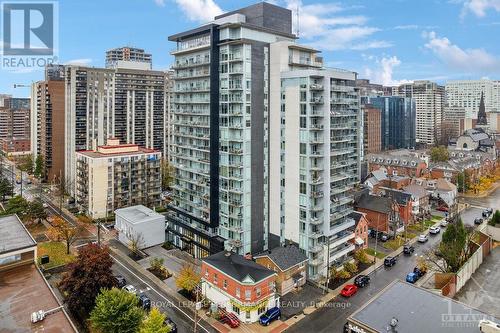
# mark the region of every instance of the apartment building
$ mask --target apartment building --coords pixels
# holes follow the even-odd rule
[[[381,151],[382,147],[382,142],[381,135],[382,131],[381,126],[381,115],[382,113],[380,109],[376,108],[370,104],[365,104],[367,105],[362,106],[364,120],[363,123],[363,148],[364,154],[377,153]]]
[[[14,155],[25,154],[30,151],[30,98],[15,98],[9,95],[3,95],[1,99],[2,101],[0,105],[0,150],[6,155]]]
[[[72,65],[65,66],[65,175],[70,184],[74,184],[76,169],[76,160],[75,151],[93,149],[106,144],[108,138],[116,138],[125,143],[136,144],[145,148],[158,150],[167,157],[168,105],[168,74],[162,71],[155,71],[144,68],[143,62],[127,61],[119,61],[114,63],[114,67],[104,68],[85,67]]]
[[[404,84],[399,86],[394,92],[397,96],[410,97],[414,99],[416,106],[416,140],[417,144],[428,145],[433,145],[437,143],[441,136],[441,127],[443,110],[445,102],[445,88],[433,82],[425,80],[417,81],[410,84]]]
[[[269,83],[270,45],[279,40],[293,41],[295,37],[291,32],[291,11],[265,2],[218,16],[209,24],[168,37],[178,46],[172,53],[175,57],[175,85],[173,107],[172,164],[176,171],[173,199],[167,219],[167,225],[172,242],[198,258],[221,251],[225,246],[239,254],[260,252],[268,248],[269,222],[269,125]]]
[[[368,99],[371,105],[381,111],[381,119],[380,123],[381,133],[381,146],[382,150],[405,148],[413,148],[416,144],[416,105],[414,100],[408,97],[390,96],[372,97]]]
[[[134,62],[136,67],[138,63],[143,64],[143,69],[150,70],[152,69],[152,55],[148,53],[143,49],[131,47],[119,47],[106,51],[106,68],[112,68],[121,67]]]
[[[446,98],[446,102],[450,107],[457,108],[463,108],[465,111],[465,117],[476,119],[480,104],[481,95],[484,94],[485,113],[496,112],[500,112],[500,81],[495,81],[487,79],[481,79],[479,80],[459,80],[447,81],[445,86]]]
[[[463,133],[460,125],[461,121],[465,121],[466,117],[466,111],[464,107],[458,106],[452,106],[448,104],[444,107],[443,112],[442,131],[442,135],[448,134],[452,137],[457,137]]]
[[[161,151],[140,147],[136,144],[120,144],[118,138],[107,139],[107,145],[99,146],[93,150],[76,151],[76,202],[80,209],[94,219],[109,216],[117,209],[137,205],[142,205],[153,208],[160,204],[161,183],[160,174],[160,167]]]
[[[46,68],[45,73],[45,80],[37,82],[32,85],[31,126],[32,143],[31,153],[35,161],[39,155],[43,157],[44,165],[44,179],[51,183],[58,182],[64,174],[65,150],[64,152],[65,114],[65,105],[64,101],[65,97],[64,66],[56,65],[51,65]]]

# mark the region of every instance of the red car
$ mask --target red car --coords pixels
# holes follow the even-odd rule
[[[350,297],[354,295],[357,292],[358,288],[356,285],[352,284],[349,284],[345,286],[344,287],[341,291],[340,294],[345,297]]]
[[[447,212],[449,211],[448,207],[446,206],[441,206],[437,208],[438,211]]]

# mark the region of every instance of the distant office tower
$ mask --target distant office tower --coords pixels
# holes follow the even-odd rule
[[[397,96],[406,97],[410,97],[414,99],[416,107],[416,138],[417,144],[434,145],[441,139],[441,126],[443,109],[445,100],[444,91],[444,87],[429,81],[416,81],[412,83],[400,85],[394,92]]]
[[[64,66],[54,65],[46,67],[45,76],[45,80],[37,82],[32,85],[31,135],[33,139],[31,150],[34,161],[41,155],[44,163],[44,173],[43,178],[51,183],[58,182],[64,174],[65,152],[64,148],[65,138],[65,95],[64,72]]]
[[[500,81],[494,81],[486,79],[479,80],[468,80],[448,81],[445,86],[446,96],[446,102],[451,108],[459,107],[464,109],[466,113],[466,118],[472,118],[477,119],[477,114],[480,105],[481,93],[484,97],[485,111],[486,113],[495,112],[500,112]]]
[[[120,144],[118,139],[110,138],[106,146],[98,146],[96,149],[76,152],[76,202],[80,209],[93,219],[108,217],[118,208],[139,205],[144,205],[148,207],[157,207],[160,203],[161,182],[160,177],[160,165],[161,153],[157,150],[142,148],[135,144]]]
[[[443,113],[443,119],[441,128],[442,137],[447,138],[448,136],[455,138],[462,134],[460,128],[460,124],[461,120],[465,120],[466,116],[466,111],[464,107],[459,106],[455,106],[445,105]]]
[[[17,98],[7,95],[2,95],[0,98],[0,148],[4,155],[16,155],[29,153],[30,149],[30,98]]]
[[[382,131],[381,127],[382,111],[378,108],[375,107],[370,104],[365,104],[362,108],[364,120],[363,133],[364,155],[368,154],[380,152],[382,148],[382,144],[381,135]]]
[[[385,97],[378,97],[370,98],[369,100],[372,106],[380,110],[381,110],[381,146],[383,150],[403,148],[413,148],[416,144],[415,134],[416,130],[416,111],[415,102],[411,99],[413,98],[393,96],[389,96]]]
[[[105,69],[76,66],[66,66],[65,81],[66,104],[65,149],[65,173],[72,183],[74,183],[75,167],[75,151],[90,149],[94,149],[98,146],[105,145],[108,138],[113,137],[124,143],[137,144],[142,147],[159,150],[166,156],[167,148],[167,138],[166,134],[168,115],[168,76],[165,72],[140,69],[134,68],[137,63],[130,62],[126,64],[119,62],[116,68],[109,68]]]
[[[140,69],[150,70],[152,67],[152,55],[147,53],[143,49],[128,47],[121,47],[106,51],[106,68],[126,67],[127,65],[134,64],[136,68],[139,64]]]
[[[392,87],[384,86],[380,84],[371,83],[370,80],[366,79],[356,79],[356,85],[359,89],[359,94],[361,97],[366,96],[373,96],[371,97],[380,96],[388,96],[392,95]]]

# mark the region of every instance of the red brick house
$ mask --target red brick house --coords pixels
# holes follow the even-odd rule
[[[278,305],[279,299],[276,295],[276,272],[256,263],[252,260],[231,252],[223,251],[202,259],[201,272],[202,276],[202,293],[206,299],[229,312],[235,314],[241,322],[252,323],[258,321],[260,315],[268,309]]]
[[[356,250],[360,249],[364,249],[368,247],[368,229],[369,223],[366,217],[365,213],[355,211],[348,215],[355,221],[355,225],[354,229],[355,237],[351,242],[356,246]]]
[[[368,164],[368,173],[372,172],[381,168],[385,168],[387,171],[387,175],[415,177],[421,177],[425,172],[427,168],[426,162],[419,158],[412,156],[397,156],[386,154],[371,154],[366,157]]]

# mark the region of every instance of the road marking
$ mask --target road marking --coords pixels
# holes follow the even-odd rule
[[[152,287],[145,281],[140,277],[133,272],[127,267],[115,258],[114,256],[110,255],[113,260],[120,265],[131,274],[144,284],[149,288],[159,295],[162,298],[183,314],[190,320],[194,323],[196,321],[192,318],[188,314],[178,307],[171,301],[164,296],[155,289]],[[198,326],[204,330],[205,332],[209,333],[209,331],[205,328],[199,323],[198,322]]]

